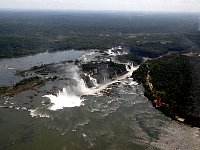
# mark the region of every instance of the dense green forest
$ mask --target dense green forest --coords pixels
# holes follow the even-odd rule
[[[151,14],[143,13],[123,13],[83,12],[15,12],[1,11],[0,16],[0,57],[20,57],[18,56],[33,54],[46,51],[56,51],[72,49],[79,49],[83,50],[88,49],[106,49],[120,45],[130,50],[134,55],[149,57],[156,57],[169,51],[178,51],[189,50],[200,45],[199,41],[200,35],[198,31],[198,14],[164,14],[149,13]]]
[[[161,98],[162,104],[158,109],[159,109],[166,115],[176,119],[179,117],[184,118],[184,121],[190,125],[199,126],[200,121],[199,112],[199,96],[200,98],[199,89],[200,91],[199,82],[200,82],[199,69],[200,58],[197,56],[190,57],[177,54],[172,54],[174,55],[167,56],[157,59],[145,62],[137,71],[133,73],[133,78],[144,84],[145,90],[145,94],[155,105],[155,100],[159,97]],[[153,85],[153,89],[150,89],[149,82]],[[150,77],[148,82],[148,73]]]

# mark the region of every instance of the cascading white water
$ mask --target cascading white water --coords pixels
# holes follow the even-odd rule
[[[83,105],[83,99],[80,98],[80,96],[78,96],[70,92],[71,91],[67,89],[69,88],[63,88],[63,91],[58,93],[55,97],[55,95],[47,95],[43,96],[46,97],[50,99],[52,104],[54,104],[50,107],[49,108],[50,110],[54,110],[63,109],[65,107],[78,107],[82,105]]]
[[[127,63],[125,64],[127,72],[133,71],[135,67],[134,68],[133,63]]]
[[[92,81],[94,87],[97,87],[98,85],[97,80],[89,75],[87,76],[91,79],[89,80]]]
[[[71,69],[72,75],[72,80],[73,78],[76,82],[76,84],[74,85],[70,85],[66,87],[56,95],[51,95],[53,94],[42,96],[49,98],[52,104],[53,105],[48,108],[51,110],[63,109],[65,107],[78,107],[84,104],[81,102],[85,101],[80,97],[83,95],[90,92],[90,89],[85,85],[84,80],[79,77],[78,72],[78,68],[77,66],[73,66]]]

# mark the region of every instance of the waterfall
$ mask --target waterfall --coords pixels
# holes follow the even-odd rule
[[[97,80],[89,75],[88,74],[88,78],[89,76],[91,83],[92,81],[93,87],[97,87],[98,85]]]
[[[51,95],[53,94],[42,96],[49,98],[52,104],[53,105],[48,108],[51,110],[63,109],[65,107],[78,107],[84,104],[81,102],[85,101],[80,97],[85,94],[90,93],[91,90],[87,87],[83,79],[81,79],[78,73],[79,70],[77,66],[73,66],[70,71],[71,71],[72,75],[72,79],[74,79],[76,83],[75,85],[69,85],[66,87],[62,89],[64,90],[57,92],[59,93],[55,95]]]
[[[43,96],[49,98],[52,104],[53,105],[49,107],[50,110],[54,110],[63,109],[65,107],[78,107],[82,105],[83,105],[83,99],[80,98],[80,96],[78,96],[74,93],[71,91],[69,87],[65,88],[64,87],[62,91],[61,91],[56,95],[47,95]]]
[[[133,70],[134,70],[134,68],[133,63],[129,63],[125,64],[127,72],[129,72]]]

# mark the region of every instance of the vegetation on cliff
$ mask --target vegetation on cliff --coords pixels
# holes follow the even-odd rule
[[[138,81],[143,83],[145,90],[145,95],[149,100],[153,102],[154,105],[166,115],[178,120],[194,126],[200,126],[200,119],[199,114],[195,112],[197,106],[195,104],[199,101],[194,96],[194,90],[199,90],[199,88],[194,89],[194,83],[199,82],[200,78],[194,78],[195,70],[191,68],[196,65],[195,62],[190,62],[195,58],[191,57],[184,56],[177,54],[167,56],[145,62],[137,71],[133,73],[133,78]]]

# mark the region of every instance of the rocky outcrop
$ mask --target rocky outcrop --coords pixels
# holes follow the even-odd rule
[[[81,65],[82,71],[87,74],[91,75],[93,78],[97,79],[97,83],[102,83],[108,80],[116,78],[116,77],[124,74],[127,73],[126,66],[124,64],[120,64],[110,61],[106,62],[91,62],[84,64]],[[88,78],[89,77],[85,77],[86,81]]]

